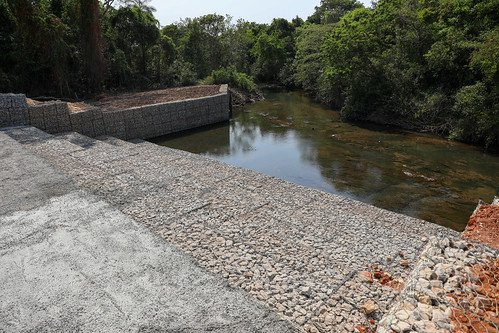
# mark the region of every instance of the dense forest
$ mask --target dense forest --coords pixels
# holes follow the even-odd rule
[[[355,0],[322,0],[306,20],[297,17],[290,21],[278,18],[269,24],[260,24],[215,14],[186,19],[161,27],[148,0],[0,0],[0,91],[26,92],[30,96],[48,95],[78,99],[109,91],[149,89],[206,83],[227,83],[247,91],[257,90],[257,83],[268,83],[303,89],[320,101],[340,110],[344,119],[351,121],[370,121],[430,132],[493,149],[499,146],[499,0],[380,0],[368,9]]]

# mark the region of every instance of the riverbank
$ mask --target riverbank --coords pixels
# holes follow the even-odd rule
[[[492,248],[499,249],[499,197],[495,197],[493,201],[490,205],[481,202],[473,214],[468,223],[464,233],[464,237],[486,244]]]
[[[265,98],[263,92],[259,91],[253,92],[244,91],[244,90],[232,87],[229,88],[232,100],[232,104],[235,106],[242,106],[260,101],[264,100]]]
[[[485,147],[483,142],[477,142],[461,139],[460,141],[457,137],[452,137],[449,132],[449,124],[439,124],[439,125],[427,123],[419,119],[397,119],[389,115],[371,115],[363,120],[363,123],[389,127],[395,130],[398,129],[417,133],[434,135],[446,140],[472,145],[479,148],[485,152],[491,154],[499,154],[499,145],[492,145]],[[351,122],[355,124],[355,121]]]
[[[410,331],[426,333],[441,332],[470,332],[489,333],[496,332],[499,317],[496,311],[499,298],[499,291],[496,284],[499,279],[499,251],[478,243],[472,242],[468,239],[442,239],[432,238],[420,257],[419,262],[409,279],[397,302],[383,319],[378,323],[377,332],[381,333]]]
[[[414,324],[396,316],[396,322],[383,320],[408,289],[423,258],[435,274],[440,273],[438,263],[449,265],[455,260],[477,259],[482,271],[495,277],[496,272],[480,260],[499,255],[485,246],[462,246],[459,233],[431,223],[391,212],[339,195],[325,193],[183,151],[165,148],[141,140],[128,142],[111,137],[92,138],[76,133],[51,135],[32,127],[2,129],[2,160],[8,162],[2,174],[1,231],[7,241],[0,258],[20,278],[11,279],[12,274],[0,275],[9,292],[3,295],[10,308],[34,309],[37,305],[27,296],[20,300],[12,295],[31,295],[29,282],[19,284],[27,272],[35,271],[41,277],[44,295],[50,295],[46,308],[63,307],[62,315],[49,322],[25,317],[15,317],[9,311],[0,314],[20,327],[68,327],[67,317],[75,318],[72,308],[78,308],[80,317],[103,312],[109,305],[112,318],[132,318],[126,323],[178,330],[194,327],[199,331],[258,331],[267,327],[270,331],[290,332],[298,328],[307,332],[365,332],[379,322],[403,333],[407,328],[425,333],[432,326],[417,320],[418,315],[440,313],[421,300],[414,309]],[[394,146],[393,133],[385,133],[386,138],[377,137],[375,153],[354,159],[351,154],[373,139],[355,126],[341,131],[337,124],[318,117],[321,111],[314,106],[313,118],[303,118],[300,112],[311,114],[298,101],[306,101],[303,95],[289,104],[281,97],[268,101],[274,112],[259,112],[257,103],[251,105],[251,112],[242,110],[241,114],[254,122],[233,131],[235,136],[253,129],[266,138],[275,137],[281,144],[287,138],[296,138],[295,126],[305,126],[307,142],[315,138],[324,143],[322,123],[335,132],[326,139],[350,154],[343,162],[355,164],[343,170],[357,170],[360,162],[373,162],[385,148]],[[154,260],[145,267],[137,252],[161,254],[162,260],[172,245],[181,255],[167,258],[168,263],[178,262],[182,269]],[[91,323],[74,321],[76,329],[93,331],[102,326],[123,329],[104,316]],[[209,303],[211,290],[222,298],[208,314],[215,322],[191,317]],[[240,136],[237,141],[246,152],[270,147],[267,140],[257,145]],[[404,176],[428,185],[437,179],[405,168]],[[52,271],[76,277],[71,283],[54,288]],[[24,252],[42,254],[43,261],[33,257],[20,268],[15,260]],[[121,292],[129,287],[146,295],[152,290],[155,296],[124,298]],[[187,315],[175,322],[160,319],[186,307],[188,301]],[[370,164],[357,179],[365,186],[368,176],[379,176]],[[309,148],[300,144],[307,154],[279,150],[283,156],[314,156]],[[138,248],[122,238],[123,231],[145,248]],[[295,167],[304,175],[300,164],[287,161],[285,170]],[[90,306],[78,302],[88,296],[97,301]],[[217,288],[221,277],[234,289]],[[443,325],[453,321],[453,314],[444,312]],[[91,287],[79,283],[80,274],[93,283]],[[148,310],[150,300],[159,305],[157,312]],[[175,298],[178,302],[158,299],[161,295]],[[435,143],[418,149],[426,154]],[[201,309],[191,301],[197,296],[202,304]],[[145,281],[155,281],[152,286],[139,283],[145,275]],[[339,150],[320,149],[338,156]],[[190,272],[196,275],[192,281],[184,276]],[[214,140],[196,140],[199,146]],[[67,296],[61,306],[59,292]],[[232,304],[233,313],[221,305]],[[472,164],[466,163],[466,172],[470,173]],[[255,321],[254,316],[264,318],[265,322]],[[129,260],[124,262],[118,255],[125,255]],[[217,318],[229,316],[222,324]],[[110,259],[125,265],[109,264]],[[195,261],[183,260],[186,254]],[[246,318],[245,306],[251,307]],[[405,142],[403,152],[410,150]],[[261,120],[270,119],[270,126]],[[266,160],[274,165],[268,154]]]
[[[396,118],[389,114],[385,114],[375,113],[361,119],[349,119],[342,115],[342,120],[346,123],[358,126],[372,128],[377,127],[387,131],[405,131],[423,134],[429,134],[437,136],[445,140],[462,143],[475,146],[490,154],[499,154],[499,146],[490,145],[486,149],[483,144],[451,138],[448,132],[449,124],[442,124],[438,126],[426,123],[421,119]],[[300,89],[291,89],[282,85],[276,84],[260,84],[259,87],[262,91],[261,96],[252,96],[242,91],[242,96],[236,97],[243,101],[236,105],[242,106],[264,100],[265,98],[265,91],[272,91],[305,93],[311,100],[327,109],[336,110],[329,105],[325,104],[321,101],[313,98],[310,94]],[[337,110],[342,109],[339,106]],[[342,111],[334,111],[341,113]],[[238,95],[238,92],[233,93]]]

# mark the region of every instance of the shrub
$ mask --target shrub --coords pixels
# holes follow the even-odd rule
[[[165,83],[169,86],[186,86],[195,85],[197,82],[197,75],[194,69],[194,67],[191,63],[179,60],[176,60],[167,70]]]
[[[497,95],[488,92],[487,88],[483,82],[476,83],[476,84],[462,87],[455,95],[455,102],[453,108],[455,125],[450,134],[451,138],[474,143],[484,143],[486,148],[497,148],[499,136],[499,111]]]
[[[204,84],[228,84],[236,88],[242,89],[247,92],[253,93],[257,91],[257,86],[252,77],[247,74],[240,72],[238,72],[234,66],[231,66],[226,68],[222,68],[215,70],[207,77],[203,81]]]

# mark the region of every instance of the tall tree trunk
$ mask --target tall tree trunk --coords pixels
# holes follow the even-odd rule
[[[81,0],[80,5],[81,30],[82,40],[82,47],[86,71],[88,78],[89,87],[88,88],[91,93],[99,93],[102,89],[104,73],[104,67],[103,46],[100,21],[99,16],[99,0]]]

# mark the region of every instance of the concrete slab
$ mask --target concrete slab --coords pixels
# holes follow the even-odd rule
[[[69,179],[51,167],[49,163],[39,158],[35,158],[17,142],[9,137],[6,133],[0,131],[0,214],[22,210],[27,210],[38,206],[44,203],[53,196],[58,196],[66,193],[74,188]]]
[[[77,191],[58,197],[53,197],[46,204],[31,210],[17,212],[0,217],[0,284],[2,291],[0,298],[0,332],[38,331],[65,332],[71,331],[92,332],[290,332],[297,330],[262,306],[257,305],[240,291],[230,288],[225,282],[201,269],[190,259],[124,215],[117,212],[107,204],[82,191]]]

